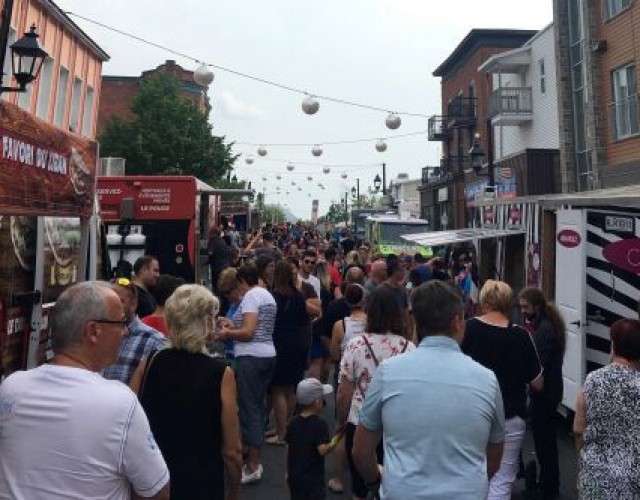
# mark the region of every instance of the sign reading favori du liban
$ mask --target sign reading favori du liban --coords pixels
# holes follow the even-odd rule
[[[90,215],[94,196],[97,155],[97,143],[56,128],[33,116],[10,103],[0,102],[0,211],[5,214],[18,215],[39,215],[86,216]]]

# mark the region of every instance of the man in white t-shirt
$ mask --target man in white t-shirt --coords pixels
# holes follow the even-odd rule
[[[83,282],[69,288],[59,297],[50,320],[51,335],[55,354],[50,364],[10,375],[0,386],[0,499],[36,500],[108,498],[112,500],[129,500],[134,492],[138,497],[163,500],[169,499],[169,471],[151,433],[147,418],[134,393],[122,382],[106,380],[97,372],[117,360],[121,339],[127,332],[123,309],[119,298],[105,283]]]
[[[315,251],[311,250],[306,250],[304,253],[300,263],[300,268],[299,273],[303,281],[312,285],[318,297],[321,298],[321,284],[318,278],[312,274],[315,269],[315,265],[317,261],[317,256]]]

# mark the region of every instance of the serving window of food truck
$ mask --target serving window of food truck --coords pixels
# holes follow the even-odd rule
[[[75,282],[95,276],[91,249],[95,247],[95,231],[91,232],[95,192],[95,177],[97,157],[97,143],[54,127],[7,102],[0,102],[0,377],[22,368],[35,366],[45,361],[52,354],[48,348],[47,314],[56,299],[64,289]]]

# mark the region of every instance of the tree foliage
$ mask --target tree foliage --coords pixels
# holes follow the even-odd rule
[[[180,83],[176,77],[167,73],[159,73],[141,81],[139,92],[133,100],[131,108],[135,116],[134,120],[126,121],[113,117],[107,124],[100,138],[102,156],[122,157],[126,159],[126,169],[128,174],[140,174],[193,175],[210,184],[216,185],[232,169],[237,156],[231,152],[232,143],[226,144],[225,138],[212,135],[212,127],[208,120],[208,113],[204,113],[191,102],[180,95]]]
[[[279,205],[265,205],[263,211],[263,221],[266,223],[281,223],[286,221],[286,217],[284,212]]]

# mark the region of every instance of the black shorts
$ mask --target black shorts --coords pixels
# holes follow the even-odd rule
[[[351,477],[352,493],[359,497],[364,498],[368,495],[368,490],[363,479],[354,463],[352,455],[353,442],[356,426],[351,423],[347,423],[345,435],[345,445]],[[383,465],[383,442],[381,439],[376,449],[377,460],[378,464]]]

